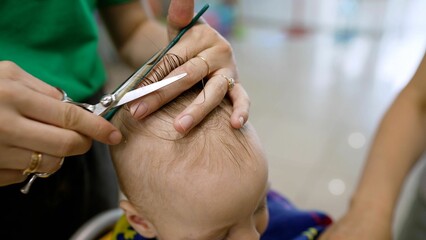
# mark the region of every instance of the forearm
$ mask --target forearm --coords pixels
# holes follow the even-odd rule
[[[130,66],[138,67],[147,61],[154,53],[167,44],[167,30],[165,25],[158,22],[157,20],[148,18],[144,10],[138,0],[127,4],[123,4],[103,9],[101,9],[101,14],[119,54]]]
[[[417,86],[415,78],[400,94],[394,103],[385,115],[379,128],[368,157],[362,177],[359,186],[352,199],[351,208],[361,211],[366,211],[367,206],[369,211],[375,211],[376,216],[391,220],[404,180],[424,150],[426,139],[426,115],[423,107],[424,103],[424,94],[421,86]]]
[[[135,31],[124,45],[118,50],[121,56],[130,66],[137,67],[141,66],[144,63],[151,57],[159,50],[164,47],[165,47],[168,41],[167,36],[167,31],[165,26],[158,22],[153,20],[148,20],[148,21],[141,23],[139,27]]]

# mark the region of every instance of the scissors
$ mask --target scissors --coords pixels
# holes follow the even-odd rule
[[[187,75],[187,73],[183,73],[148,85],[140,88],[135,89],[142,79],[146,78],[145,77],[155,65],[149,61],[133,74],[120,86],[116,90],[111,93],[104,95],[97,104],[92,105],[92,104],[76,102],[67,96],[66,92],[58,88],[63,94],[62,102],[69,103],[76,105],[83,108],[88,111],[96,115],[101,116],[108,120],[110,120],[117,111],[119,107],[127,103],[144,96],[168,85],[176,81],[181,79]],[[157,54],[153,57],[161,56]]]
[[[153,92],[174,82],[181,79],[187,75],[187,73],[183,73],[148,85],[134,90],[129,91],[128,89],[131,89],[136,86],[142,73],[147,74],[146,69],[150,65],[149,62],[132,75],[115,91],[102,97],[98,104],[91,105],[91,104],[75,102],[67,96],[66,92],[58,88],[63,94],[62,102],[74,104],[87,110],[99,116],[102,116],[108,120],[110,120],[120,106]],[[31,186],[37,177],[46,178],[55,172],[49,173],[37,173],[36,171],[20,191],[26,195],[29,191]]]
[[[185,77],[188,73],[183,73],[148,85],[137,89],[135,89],[143,79],[145,79],[166,54],[180,39],[190,28],[196,24],[199,19],[209,7],[207,3],[194,17],[189,24],[182,29],[180,31],[174,39],[164,48],[160,50],[126,80],[115,90],[111,93],[105,95],[100,99],[99,103],[93,105],[91,104],[75,102],[70,98],[68,96],[64,90],[58,88],[63,94],[62,102],[73,104],[83,108],[92,113],[103,117],[109,121],[119,109],[123,105],[129,102],[153,92]],[[31,186],[37,177],[46,178],[54,173],[39,173],[35,172],[28,182],[21,188],[21,192],[26,195],[29,191]]]

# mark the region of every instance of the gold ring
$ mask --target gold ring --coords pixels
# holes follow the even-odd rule
[[[52,172],[38,172],[34,174],[38,176],[36,177],[45,178],[46,178],[57,172],[63,164],[64,160],[64,158],[63,156],[60,160],[59,164],[59,168],[56,170]]]
[[[235,85],[235,80],[231,77],[226,76],[222,74],[220,75],[225,78],[228,82],[228,91],[231,91]]]
[[[31,158],[29,166],[23,171],[23,175],[27,176],[32,173],[36,172],[42,160],[42,154],[37,152],[33,152],[31,156]]]
[[[207,72],[206,76],[208,76],[210,73],[210,67],[207,61],[204,57],[200,56],[197,56],[195,57],[200,59],[206,64],[207,68]]]

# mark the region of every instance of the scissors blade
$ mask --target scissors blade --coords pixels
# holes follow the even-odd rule
[[[187,75],[187,73],[183,73],[173,77],[167,78],[162,80],[143,87],[130,91],[123,96],[115,106],[116,107],[120,106],[127,103],[144,96],[155,91],[168,85],[176,81],[181,79]]]

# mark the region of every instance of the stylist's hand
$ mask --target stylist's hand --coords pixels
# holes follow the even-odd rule
[[[349,210],[347,214],[339,220],[332,225],[324,234],[322,234],[319,240],[383,240],[388,240],[392,239],[391,234],[391,228],[392,222],[390,218],[382,216],[382,214],[378,212],[378,208],[371,209],[366,206],[362,208],[355,210],[356,209]]]
[[[60,168],[61,158],[86,152],[90,147],[93,139],[108,144],[118,144],[121,140],[121,133],[111,124],[102,118],[71,104],[61,103],[62,94],[53,87],[32,76],[10,61],[0,61],[0,186],[3,186],[24,181],[28,177],[23,175],[23,171],[29,167],[33,153],[42,153],[42,159],[36,171],[44,173],[51,173]]]
[[[200,122],[211,111],[220,103],[225,95],[228,94],[233,104],[233,112],[231,116],[231,125],[235,128],[241,128],[247,120],[249,115],[250,100],[245,90],[239,82],[238,73],[231,46],[224,38],[206,23],[199,23],[191,28],[169,52],[179,56],[187,61],[182,65],[174,70],[170,75],[177,75],[178,73],[187,72],[188,76],[174,84],[172,88],[165,88],[153,94],[155,97],[142,98],[142,100],[135,103],[132,105],[138,105],[136,112],[131,113],[137,118],[142,118],[149,114],[166,102],[172,99],[202,79],[206,79],[205,91],[199,95],[195,101],[176,117],[174,124],[177,131],[182,132],[187,132]],[[169,38],[172,39],[185,26],[191,21],[194,15],[194,0],[172,0],[170,4],[168,15],[168,26]],[[231,89],[227,86],[231,78],[235,80],[235,86]],[[151,106],[148,110],[145,106]]]

